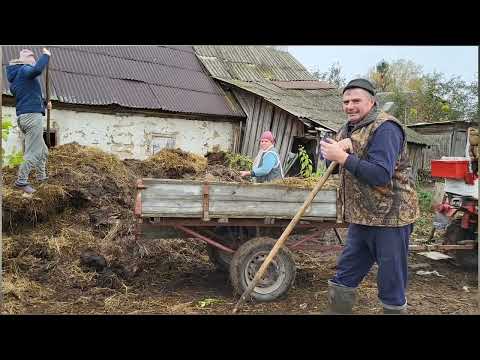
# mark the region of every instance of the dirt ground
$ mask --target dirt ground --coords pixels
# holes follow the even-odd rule
[[[117,289],[106,286],[82,286],[78,284],[54,283],[48,280],[48,266],[33,268],[30,281],[43,289],[31,293],[7,289],[3,313],[46,314],[230,314],[237,300],[232,291],[227,274],[216,269],[210,262],[204,245],[193,240],[167,239],[156,241],[142,260],[142,270],[129,281],[123,281]],[[434,261],[413,253],[409,259],[409,264],[429,264],[424,270],[437,271],[439,275],[416,275],[416,268],[409,271],[408,301],[410,314],[478,314],[477,273],[464,271],[449,261]],[[327,309],[326,288],[327,280],[333,275],[336,259],[336,253],[324,254],[300,251],[295,254],[297,269],[295,284],[285,299],[267,303],[248,303],[242,307],[241,314],[313,314]],[[377,298],[375,266],[359,287],[358,303],[354,309],[356,314],[380,314],[382,309]],[[15,284],[15,274],[6,274],[8,281]]]
[[[27,199],[9,185],[14,181],[16,169],[9,169],[3,172],[3,232],[2,237],[3,303],[2,314],[230,314],[238,298],[234,294],[227,274],[216,269],[209,259],[205,244],[192,239],[164,239],[135,242],[133,220],[134,182],[136,178],[161,174],[176,178],[188,178],[206,174],[215,179],[235,180],[238,175],[234,170],[222,168],[217,162],[193,158],[187,159],[185,154],[177,151],[160,154],[144,162],[134,161],[121,161],[96,150],[71,144],[53,150],[49,159],[50,184],[41,188],[33,198]],[[478,314],[478,274],[466,271],[448,260],[434,261],[412,253],[409,258],[410,270],[408,294],[409,312],[413,314]],[[296,281],[284,299],[268,303],[248,303],[242,307],[241,314],[313,314],[327,309],[327,280],[333,276],[338,253],[325,254],[303,251],[294,252],[297,269]],[[359,287],[358,303],[354,309],[355,314],[380,314],[382,309],[377,298],[376,271],[375,266]],[[411,241],[422,242],[428,236],[432,215],[426,212],[418,222]],[[437,271],[429,275],[417,275],[418,270]],[[326,237],[333,237],[333,232]]]

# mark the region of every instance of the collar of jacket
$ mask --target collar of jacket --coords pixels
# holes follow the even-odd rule
[[[380,112],[380,108],[379,110],[377,106],[374,106],[368,114],[364,118],[354,125],[350,132],[351,133],[361,128],[370,124],[376,120]]]

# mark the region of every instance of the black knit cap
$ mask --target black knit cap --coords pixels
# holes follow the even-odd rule
[[[350,81],[343,90],[343,94],[346,90],[353,88],[359,88],[363,89],[367,91],[373,96],[375,96],[375,89],[372,83],[366,79],[359,78]]]

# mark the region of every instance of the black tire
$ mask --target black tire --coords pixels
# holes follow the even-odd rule
[[[473,271],[478,269],[478,248],[471,250],[460,250],[452,251],[451,253],[455,258],[456,262],[463,268],[466,270],[471,270]],[[474,237],[474,234],[469,234],[469,232],[462,228],[460,219],[456,219],[449,224],[446,230],[445,236],[448,244],[457,244],[459,241]]]
[[[218,270],[225,272],[229,272],[231,260],[233,255],[230,253],[221,250],[213,246],[208,244],[207,246],[207,250],[210,261],[216,266]]]
[[[454,252],[455,260],[459,263],[461,267],[465,269],[465,270],[474,271],[478,270],[478,257],[479,257],[478,253],[478,249],[474,250],[458,250]]]
[[[230,279],[235,292],[240,295],[246,290],[256,273],[276,242],[273,238],[259,237],[250,240],[242,245],[234,254],[230,266]],[[253,290],[250,297],[258,301],[266,302],[275,300],[287,294],[288,291],[294,282],[296,273],[296,266],[291,252],[287,248],[282,248],[278,253],[269,266],[264,277]]]
[[[242,227],[235,227],[226,226],[222,227],[217,227],[214,231],[217,236],[221,241],[221,244],[234,249],[238,245],[238,241],[245,242],[250,238],[254,236],[251,229],[246,228]],[[233,254],[223,251],[216,247],[211,245],[207,244],[207,251],[210,261],[216,266],[218,270],[228,272],[230,268],[230,264],[232,259]]]

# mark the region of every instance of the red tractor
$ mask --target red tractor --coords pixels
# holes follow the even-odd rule
[[[444,157],[440,160],[432,160],[431,169],[431,177],[444,178],[444,193],[442,201],[434,205],[436,213],[434,221],[434,228],[445,230],[443,238],[443,244],[437,248],[448,251],[456,260],[463,267],[471,269],[478,269],[478,159],[475,157]]]

